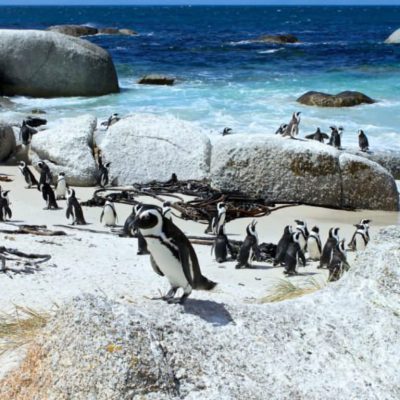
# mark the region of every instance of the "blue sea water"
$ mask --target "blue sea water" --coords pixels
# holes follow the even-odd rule
[[[293,111],[302,111],[301,135],[311,133],[318,125],[326,132],[332,124],[345,126],[344,145],[357,144],[357,129],[365,129],[373,148],[400,148],[400,46],[384,44],[385,38],[400,26],[400,7],[170,7],[0,7],[0,27],[18,29],[26,28],[43,29],[56,24],[84,24],[99,27],[132,28],[140,34],[133,37],[100,35],[85,38],[103,47],[111,53],[117,68],[122,93],[95,98],[35,99],[20,97],[15,100],[26,110],[36,107],[44,108],[52,115],[73,115],[88,111],[104,118],[111,113],[150,112],[160,114],[171,114],[181,119],[200,122],[210,133],[218,133],[226,126],[233,128],[235,132],[247,134],[260,133],[273,134],[279,124],[288,121]],[[309,89],[334,93],[346,90],[359,90],[379,101],[375,104],[343,109],[325,109],[302,106],[294,100]],[[301,40],[301,44],[285,45],[256,44],[248,42],[261,34],[292,33]],[[178,83],[172,87],[141,86],[136,83],[139,77],[149,73],[159,73],[178,77]]]

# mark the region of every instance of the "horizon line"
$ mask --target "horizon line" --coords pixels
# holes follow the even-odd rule
[[[293,4],[250,4],[176,4],[161,4],[157,3],[149,4],[125,4],[121,3],[113,4],[70,4],[66,3],[50,4],[17,4],[8,3],[4,4],[0,4],[0,7],[155,7],[153,6],[160,7],[345,7],[400,7],[400,3],[396,4],[385,3],[381,4],[368,4],[352,3],[342,4],[338,3],[320,4],[309,4],[305,3]]]

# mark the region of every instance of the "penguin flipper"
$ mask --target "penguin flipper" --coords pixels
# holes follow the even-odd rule
[[[158,266],[156,262],[152,256],[150,254],[150,263],[154,271],[155,272],[159,275],[161,276],[165,276],[164,275]]]
[[[314,139],[315,135],[316,134],[308,134],[310,135],[306,135],[305,138],[308,139]]]
[[[329,135],[325,133],[321,133],[322,138],[324,139],[328,139],[331,137]]]
[[[68,202],[68,204],[66,212],[66,218],[69,219],[71,215],[73,218],[72,206],[70,202]]]
[[[104,209],[103,209],[101,214],[100,217],[100,222],[101,224],[104,214]]]
[[[8,214],[8,218],[12,218],[12,213],[11,209],[7,206],[5,208],[5,213],[6,217]]]

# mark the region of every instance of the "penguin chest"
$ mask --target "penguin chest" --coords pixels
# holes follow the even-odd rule
[[[57,184],[56,193],[58,198],[59,197],[65,197],[66,191],[66,184],[65,180],[60,180]]]
[[[103,220],[105,225],[115,225],[115,221],[116,221],[113,210],[111,207],[105,207],[104,211]]]
[[[321,254],[320,255],[320,250],[316,238],[312,237],[311,237],[308,239],[307,246],[309,258],[314,259],[319,259]]]
[[[163,243],[161,239],[157,238],[150,238],[146,237],[146,240],[148,248],[157,265],[166,278],[168,279],[172,287],[184,288],[191,287],[184,273],[182,264],[175,254],[167,245]]]
[[[361,233],[357,233],[355,236],[355,246],[357,251],[364,250],[366,247],[365,241],[363,235]]]
[[[306,246],[307,242],[306,239],[303,234],[300,234],[299,239],[299,245],[302,250],[304,250]]]

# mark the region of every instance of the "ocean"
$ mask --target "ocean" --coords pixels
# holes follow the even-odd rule
[[[400,7],[265,7],[261,6],[245,7],[222,6],[208,7],[195,6],[135,7],[114,6],[110,7],[0,7],[0,27],[18,29],[43,29],[55,24],[82,24],[100,27],[134,28],[139,34],[133,37],[99,35],[84,38],[110,51],[115,63],[120,81],[121,93],[95,98],[65,98],[47,99],[15,98],[21,109],[44,108],[50,117],[70,116],[89,112],[105,118],[112,113],[142,113],[170,114],[181,119],[198,122],[211,134],[218,134],[225,127],[231,127],[235,133],[273,135],[280,123],[288,121],[294,111],[302,111],[301,136],[314,132],[317,127],[328,133],[331,124],[344,126],[343,146],[357,145],[357,129],[363,129],[369,137],[371,149],[400,149],[400,46],[383,44],[386,37],[400,26]],[[339,109],[307,107],[296,103],[296,98],[310,90],[337,93],[344,90],[358,90],[377,100],[377,104]],[[263,34],[290,33],[298,37],[302,43],[286,45],[256,44],[249,41]],[[158,73],[176,77],[178,83],[171,87],[137,85],[137,79],[148,73]]]

